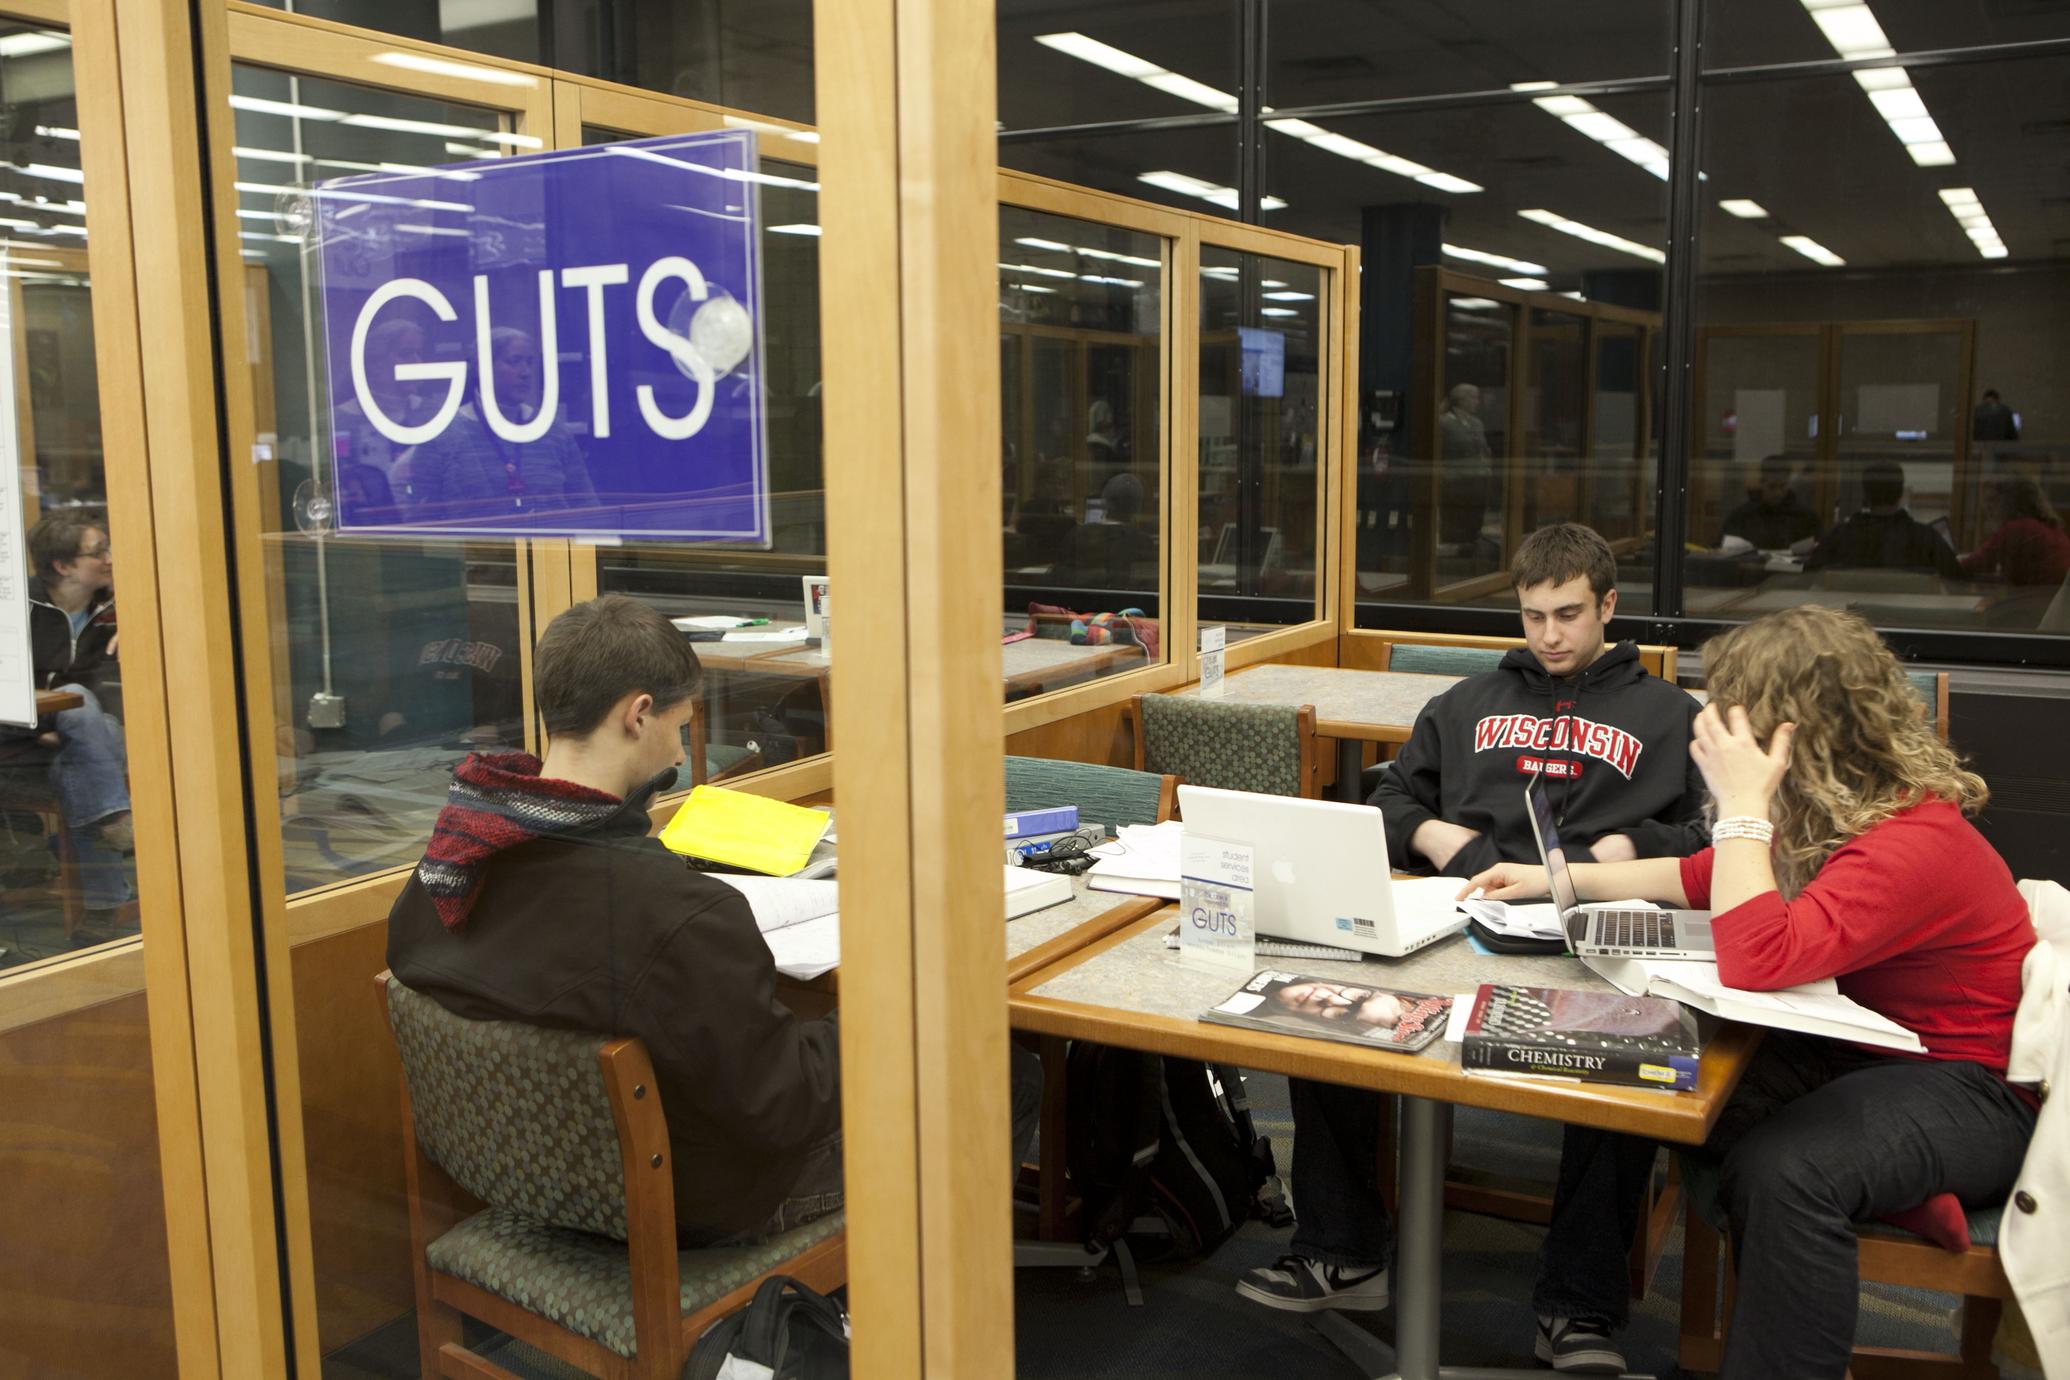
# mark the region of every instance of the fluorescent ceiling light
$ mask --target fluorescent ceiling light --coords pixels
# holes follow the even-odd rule
[[[1071,247],[1061,242],[1034,237],[1018,237],[1014,243],[1029,247],[1059,252],[1069,252]]]
[[[296,164],[313,160],[312,155],[283,151],[261,149],[238,146],[232,150],[236,157],[254,161],[287,163]]]
[[[1826,267],[1844,266],[1844,259],[1809,237],[1801,235],[1780,236],[1781,243],[1807,258]]]
[[[37,125],[34,130],[37,136],[78,142],[81,136],[78,130],[72,128]]]
[[[1232,210],[1237,209],[1240,195],[1236,189],[1211,183],[1166,169],[1138,174],[1138,181],[1183,195],[1192,196]],[[1289,203],[1273,195],[1261,198],[1261,209],[1268,210],[1282,209]]]
[[[70,38],[62,33],[47,32],[28,32],[0,38],[0,58],[20,58],[70,48]]]
[[[1441,245],[1441,251],[1444,256],[1510,270],[1516,273],[1530,275],[1543,275],[1549,271],[1544,265],[1499,254],[1446,243]]]
[[[1451,193],[1473,193],[1483,190],[1481,185],[1448,173],[1444,173],[1304,120],[1292,119],[1273,119],[1265,122],[1269,129],[1303,141],[1318,149]]]
[[[1570,219],[1548,210],[1535,208],[1518,211],[1521,217],[1583,240],[1656,263],[1665,263],[1667,257],[1663,251]]]
[[[1007,285],[1012,289],[1020,292],[1053,295],[1059,290],[1051,287],[1035,284],[1027,284],[1016,283]]]
[[[1597,108],[1584,98],[1572,95],[1534,97],[1533,104],[1560,119],[1578,132],[1664,181],[1669,177],[1669,154],[1666,148]],[[1557,84],[1547,81],[1512,83],[1511,89],[1519,92],[1546,89]]]
[[[235,213],[238,218],[271,221],[277,221],[277,213],[271,211],[257,210],[245,208],[238,208]]]
[[[768,227],[771,233],[803,235],[818,237],[823,232],[818,224],[796,223]]]
[[[1260,315],[1270,317],[1293,317],[1299,314],[1296,310],[1287,308],[1260,308]]]
[[[1265,300],[1276,301],[1309,301],[1314,300],[1314,294],[1290,290],[1265,292],[1263,296]]]
[[[1916,165],[1923,167],[1946,166],[1952,165],[1957,161],[1951,147],[1945,142],[1932,142],[1907,145],[1907,151]]]
[[[317,122],[331,122],[345,119],[345,112],[293,102],[286,102],[234,94],[228,98],[231,108],[249,113],[275,115]]]
[[[1055,241],[1032,237],[1018,237],[1014,243],[1029,247],[1053,252],[1070,253],[1107,261],[1123,263],[1141,267],[1162,268],[1161,260],[1140,256],[1130,255],[1088,246],[1074,246]]]
[[[392,228],[399,233],[412,233],[431,236],[471,237],[471,232],[464,229],[407,223],[398,223]]]
[[[2007,258],[2010,250],[2003,243],[1973,188],[1941,189],[1940,198],[1971,240],[1982,257],[1989,259]]]
[[[25,164],[4,164],[11,170],[24,175],[45,180],[64,182],[77,185],[83,183],[84,175],[82,170],[40,163]]]
[[[1220,281],[1236,281],[1240,275],[1240,270],[1236,268],[1223,266],[1207,266],[1200,269],[1201,276],[1214,278]]]
[[[1152,62],[1077,32],[1037,35],[1035,41],[1054,50],[1147,85],[1183,100],[1225,113],[1236,113],[1239,103],[1236,96],[1164,68]]]
[[[1474,311],[1486,311],[1498,309],[1502,304],[1492,299],[1477,297],[1454,297],[1448,300],[1451,307],[1459,310]]]
[[[1499,280],[1503,286],[1526,291],[1546,291],[1549,286],[1548,282],[1539,278],[1518,277]]]
[[[435,75],[510,87],[535,87],[538,79],[528,74],[401,51],[386,51],[371,58],[374,63]]]
[[[498,152],[479,148],[475,146],[448,141],[444,146],[446,152],[479,159],[489,159],[501,156]]]
[[[1805,8],[1833,48],[1844,58],[1864,58],[1890,55],[1895,51],[1867,3],[1835,3],[1831,0],[1803,0]]]
[[[1072,271],[1038,266],[1000,262],[998,266],[1001,270],[1054,278],[1071,279],[1078,276]]]
[[[1743,219],[1767,218],[1769,213],[1754,200],[1739,198],[1720,200],[1719,207],[1730,215]]]
[[[1871,103],[1887,121],[1929,117],[1925,104],[1902,70],[1898,68],[1896,75],[1904,79],[1902,84],[1889,84],[1868,91]]]
[[[1089,283],[1135,288],[1143,286],[1141,281],[1122,278],[1098,275],[1079,275],[1080,280]]]
[[[1914,118],[1887,120],[1890,128],[1903,144],[1911,145],[1943,142],[1940,129],[1931,117],[1924,115]]]
[[[820,136],[816,130],[799,129],[766,121],[735,115],[725,115],[722,123],[731,128],[747,129],[810,144],[819,144]]]

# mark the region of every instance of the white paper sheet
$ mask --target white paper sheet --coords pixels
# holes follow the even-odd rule
[[[838,966],[840,959],[840,940],[838,914],[830,914],[765,933],[764,937],[780,973],[801,981],[817,977]]]

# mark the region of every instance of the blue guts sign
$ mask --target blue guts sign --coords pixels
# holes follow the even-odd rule
[[[340,531],[487,535],[610,535],[646,540],[768,542],[755,136],[728,130],[324,182],[314,186],[332,427],[332,479]]]

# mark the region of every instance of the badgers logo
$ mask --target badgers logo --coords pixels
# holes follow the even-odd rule
[[[1549,719],[1527,714],[1491,715],[1478,721],[1474,733],[1474,752],[1515,748],[1572,753],[1601,760],[1630,780],[1644,745],[1635,735],[1616,727],[1565,714]]]

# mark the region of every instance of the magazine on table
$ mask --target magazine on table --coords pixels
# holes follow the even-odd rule
[[[1268,969],[1259,971],[1226,1000],[1202,1014],[1203,1021],[1272,1032],[1341,1041],[1373,1048],[1415,1053],[1442,1036],[1453,1002],[1452,997],[1394,990],[1363,984]]]
[[[1482,984],[1476,992],[1461,1048],[1462,1065],[1468,1072],[1533,1075],[1676,1090],[1694,1089],[1699,1072],[1700,1044],[1694,1015],[1676,1001],[1612,991],[1589,991],[1504,984]]]

